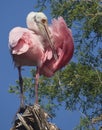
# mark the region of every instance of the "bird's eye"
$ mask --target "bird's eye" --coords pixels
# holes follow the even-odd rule
[[[46,22],[46,19],[42,19],[41,22],[44,23]]]

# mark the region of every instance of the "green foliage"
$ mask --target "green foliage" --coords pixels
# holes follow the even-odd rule
[[[84,34],[86,38],[87,37],[88,37],[92,31],[98,34],[96,35],[99,37],[101,37],[102,35],[102,18],[101,20],[102,14],[102,6],[101,2],[100,2],[97,0],[44,0],[42,1],[38,0],[38,4],[37,7],[39,7],[39,10],[42,10],[43,7],[46,7],[46,3],[50,3],[51,11],[53,17],[63,16],[66,21],[70,27],[72,25],[74,21],[79,22],[84,22],[83,30],[85,30]],[[100,28],[99,26],[100,24]]]
[[[81,117],[80,120],[80,125],[76,126],[74,130],[96,130],[90,120],[90,118],[89,120],[86,116],[85,118]]]
[[[47,103],[47,109],[53,111],[55,107],[57,107],[63,103],[61,102],[65,102],[65,105],[66,109],[71,110],[81,109],[82,111],[82,112],[86,113],[90,110],[93,109],[91,115],[90,115],[91,117],[93,113],[96,114],[100,114],[101,110],[101,106],[99,102],[101,102],[102,98],[102,93],[101,95],[102,89],[102,84],[99,78],[99,77],[102,78],[102,73],[99,71],[94,70],[92,67],[85,65],[73,63],[71,63],[66,67],[58,72],[52,77],[51,78],[47,78],[42,76],[41,77],[39,81],[39,100],[41,105],[46,106]],[[33,74],[31,78],[24,78],[24,91],[27,92],[28,96],[27,97],[28,99],[33,98],[34,98],[34,87]],[[12,89],[12,92],[18,93],[18,86],[11,86],[10,88],[10,92]],[[32,73],[35,73],[34,69],[33,71],[32,69]],[[98,108],[98,112],[97,110]]]
[[[75,43],[75,52],[77,60],[83,64],[90,64],[96,67],[101,68],[102,68],[102,47],[101,43],[102,39],[102,5],[101,1],[97,0],[47,0],[49,1],[45,0],[42,2],[43,1],[38,1],[38,5],[39,9],[42,7],[43,7],[41,3],[43,3],[43,5],[45,5],[49,3],[49,5],[51,8],[51,13],[54,18],[56,18],[60,16],[64,16],[63,17],[66,21],[68,25],[68,26],[72,28],[73,35]]]

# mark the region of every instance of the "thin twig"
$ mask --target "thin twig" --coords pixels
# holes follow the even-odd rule
[[[32,130],[30,129],[29,128],[29,127],[23,117],[18,113],[17,112],[17,116],[19,120],[20,120],[27,130]]]

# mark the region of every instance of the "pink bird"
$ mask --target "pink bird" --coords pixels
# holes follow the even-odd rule
[[[9,45],[13,60],[15,64],[18,69],[19,75],[20,89],[21,87],[20,93],[21,91],[21,107],[23,106],[24,108],[23,89],[23,85],[21,73],[21,67],[24,66],[37,66],[36,81],[35,91],[36,97],[36,103],[38,103],[38,84],[39,74],[42,75],[49,77],[53,76],[55,72],[63,67],[69,62],[72,57],[74,48],[72,35],[71,31],[67,26],[63,18],[61,17],[59,17],[57,21],[55,18],[52,22],[52,23],[53,24],[48,27],[47,21],[47,17],[42,13],[41,12],[37,13],[36,12],[32,12],[28,14],[27,19],[27,23],[28,29],[19,27],[14,28],[10,31],[9,38]]]

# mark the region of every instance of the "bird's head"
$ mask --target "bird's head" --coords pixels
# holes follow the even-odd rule
[[[36,33],[42,35],[47,38],[48,36],[49,38],[48,34],[49,36],[48,22],[47,18],[45,14],[41,12],[31,12],[27,15],[26,24],[27,22],[27,27],[31,30],[32,30]]]

